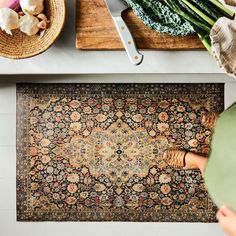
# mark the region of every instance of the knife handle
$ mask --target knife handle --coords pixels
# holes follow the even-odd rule
[[[128,56],[130,60],[134,65],[138,65],[142,63],[143,59],[144,56],[140,53],[138,51],[136,47],[135,42],[130,31],[129,30],[126,24],[122,18],[121,16],[117,17],[113,17],[114,22],[120,37],[124,46]]]

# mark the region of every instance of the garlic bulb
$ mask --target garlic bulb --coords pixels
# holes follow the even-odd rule
[[[32,15],[37,15],[41,13],[42,11],[43,13],[44,7],[44,0],[20,0],[20,5],[23,12],[28,13]]]
[[[12,35],[11,30],[16,29],[19,27],[19,21],[18,14],[13,10],[9,8],[0,8],[0,28],[7,33],[11,35]]]
[[[1,8],[5,7],[10,8],[16,11],[19,11],[20,7],[19,1],[21,0],[0,0],[0,8]]]
[[[28,14],[24,15],[24,16],[20,18],[19,24],[20,26],[20,30],[30,36],[37,34],[39,30],[38,23],[39,25],[39,20],[35,17],[31,15]]]

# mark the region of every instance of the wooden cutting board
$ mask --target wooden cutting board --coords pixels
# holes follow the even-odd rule
[[[119,50],[124,48],[121,42],[118,34],[113,23],[113,21],[106,7],[104,0],[77,0],[77,6],[76,27],[77,31],[76,36],[76,46],[78,49],[91,50]],[[135,16],[131,9],[127,9],[123,14],[124,19],[126,22],[135,39],[138,48],[141,49],[202,49],[204,48],[202,44],[196,35],[184,37],[176,37],[165,34],[158,33],[155,31],[150,29],[146,26],[143,23],[137,16]]]

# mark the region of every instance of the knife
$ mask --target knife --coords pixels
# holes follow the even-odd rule
[[[114,22],[117,30],[130,60],[134,65],[138,65],[142,63],[143,59],[144,56],[137,50],[134,39],[133,39],[132,35],[122,17],[122,12],[127,9],[130,8],[121,0],[105,0],[106,4]]]

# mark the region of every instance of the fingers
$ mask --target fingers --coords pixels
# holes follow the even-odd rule
[[[236,215],[233,211],[226,207],[221,207],[218,212],[217,211],[216,217],[220,225],[224,230],[226,233],[232,236],[236,236]]]
[[[221,207],[219,211],[222,212],[220,213],[227,217],[234,216],[235,216],[235,213],[231,210],[228,208],[224,206],[222,207]]]
[[[222,220],[225,216],[221,210],[217,210],[219,211],[217,212],[216,217],[219,222],[222,221]]]

